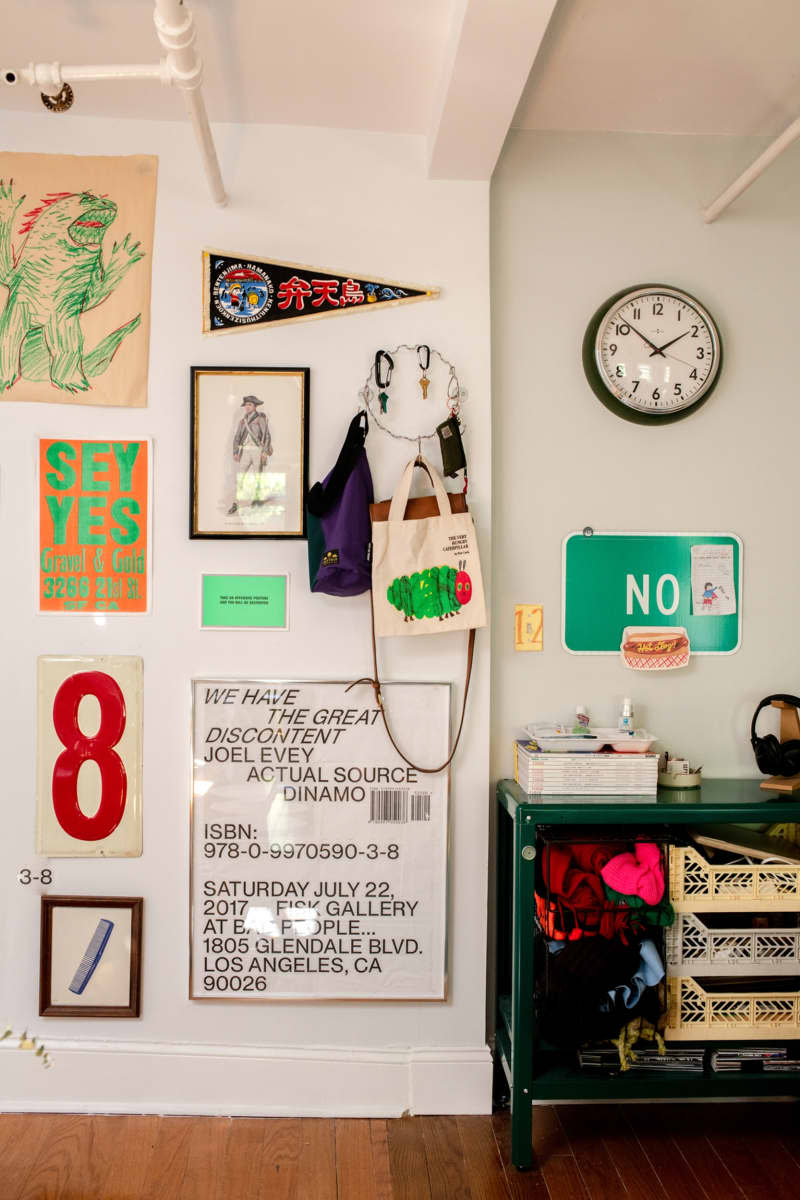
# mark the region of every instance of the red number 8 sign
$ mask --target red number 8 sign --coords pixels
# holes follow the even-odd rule
[[[57,736],[65,748],[55,761],[52,777],[52,798],[55,815],[62,829],[72,837],[85,841],[97,841],[108,837],[118,826],[124,815],[127,791],[127,778],[124,763],[114,748],[123,736],[126,724],[126,710],[123,694],[117,682],[108,674],[97,670],[70,675],[57,690],[53,705],[53,723]],[[78,777],[81,766],[88,761],[94,761],[99,769],[101,781],[101,797],[99,806],[93,816],[87,816],[81,809],[78,799]],[[100,725],[96,735],[89,737],[81,731],[78,720],[80,703],[86,695],[94,695],[100,706]]]

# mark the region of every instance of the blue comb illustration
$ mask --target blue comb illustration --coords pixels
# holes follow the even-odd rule
[[[114,922],[107,919],[100,919],[77,969],[69,986],[69,991],[81,996],[100,961],[112,931]]]

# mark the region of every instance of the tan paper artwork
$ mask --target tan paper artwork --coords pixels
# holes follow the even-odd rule
[[[86,157],[0,152],[0,399],[134,407],[146,407],[149,346],[150,296],[157,161],[155,156]]]

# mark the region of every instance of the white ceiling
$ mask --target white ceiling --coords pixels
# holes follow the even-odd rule
[[[453,0],[188,0],[198,26],[198,43],[205,66],[205,98],[211,121],[315,125],[392,132],[427,133],[450,23]],[[156,62],[163,53],[153,28],[153,0],[1,0],[0,68],[20,68],[32,60],[78,64]],[[75,114],[108,116],[183,119],[182,97],[157,83],[114,83],[76,84]],[[0,107],[37,112],[42,106],[34,90],[21,82],[11,90],[0,83]]]
[[[800,113],[800,0],[559,0],[548,26],[553,0],[192,0],[206,72],[205,98],[211,120],[313,125],[426,135],[431,163],[446,177],[488,178],[515,108],[514,126],[525,129],[614,130],[733,134],[776,134]],[[161,53],[152,24],[152,0],[2,0],[1,68],[20,68],[32,60],[67,63],[156,62]],[[75,114],[182,120],[181,96],[157,83],[97,83],[76,86]],[[0,110],[42,111],[37,93],[22,82],[11,90],[0,83]]]
[[[559,0],[514,118],[513,126],[526,129],[639,131],[699,134],[775,135],[800,114],[800,0]]]

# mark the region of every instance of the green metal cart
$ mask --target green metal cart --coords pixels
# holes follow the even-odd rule
[[[521,1170],[532,1166],[532,1107],[534,1101],[601,1100],[621,1102],[637,1099],[796,1097],[800,1095],[800,1072],[768,1074],[705,1073],[701,1076],[663,1070],[610,1077],[590,1077],[538,1042],[533,1009],[535,940],[534,935],[534,882],[538,829],[571,824],[585,828],[652,829],[715,823],[757,824],[800,820],[800,803],[760,789],[758,781],[709,779],[698,790],[660,790],[656,801],[561,796],[529,797],[513,780],[498,782],[497,1007],[495,1053],[511,1089],[512,1163]]]

